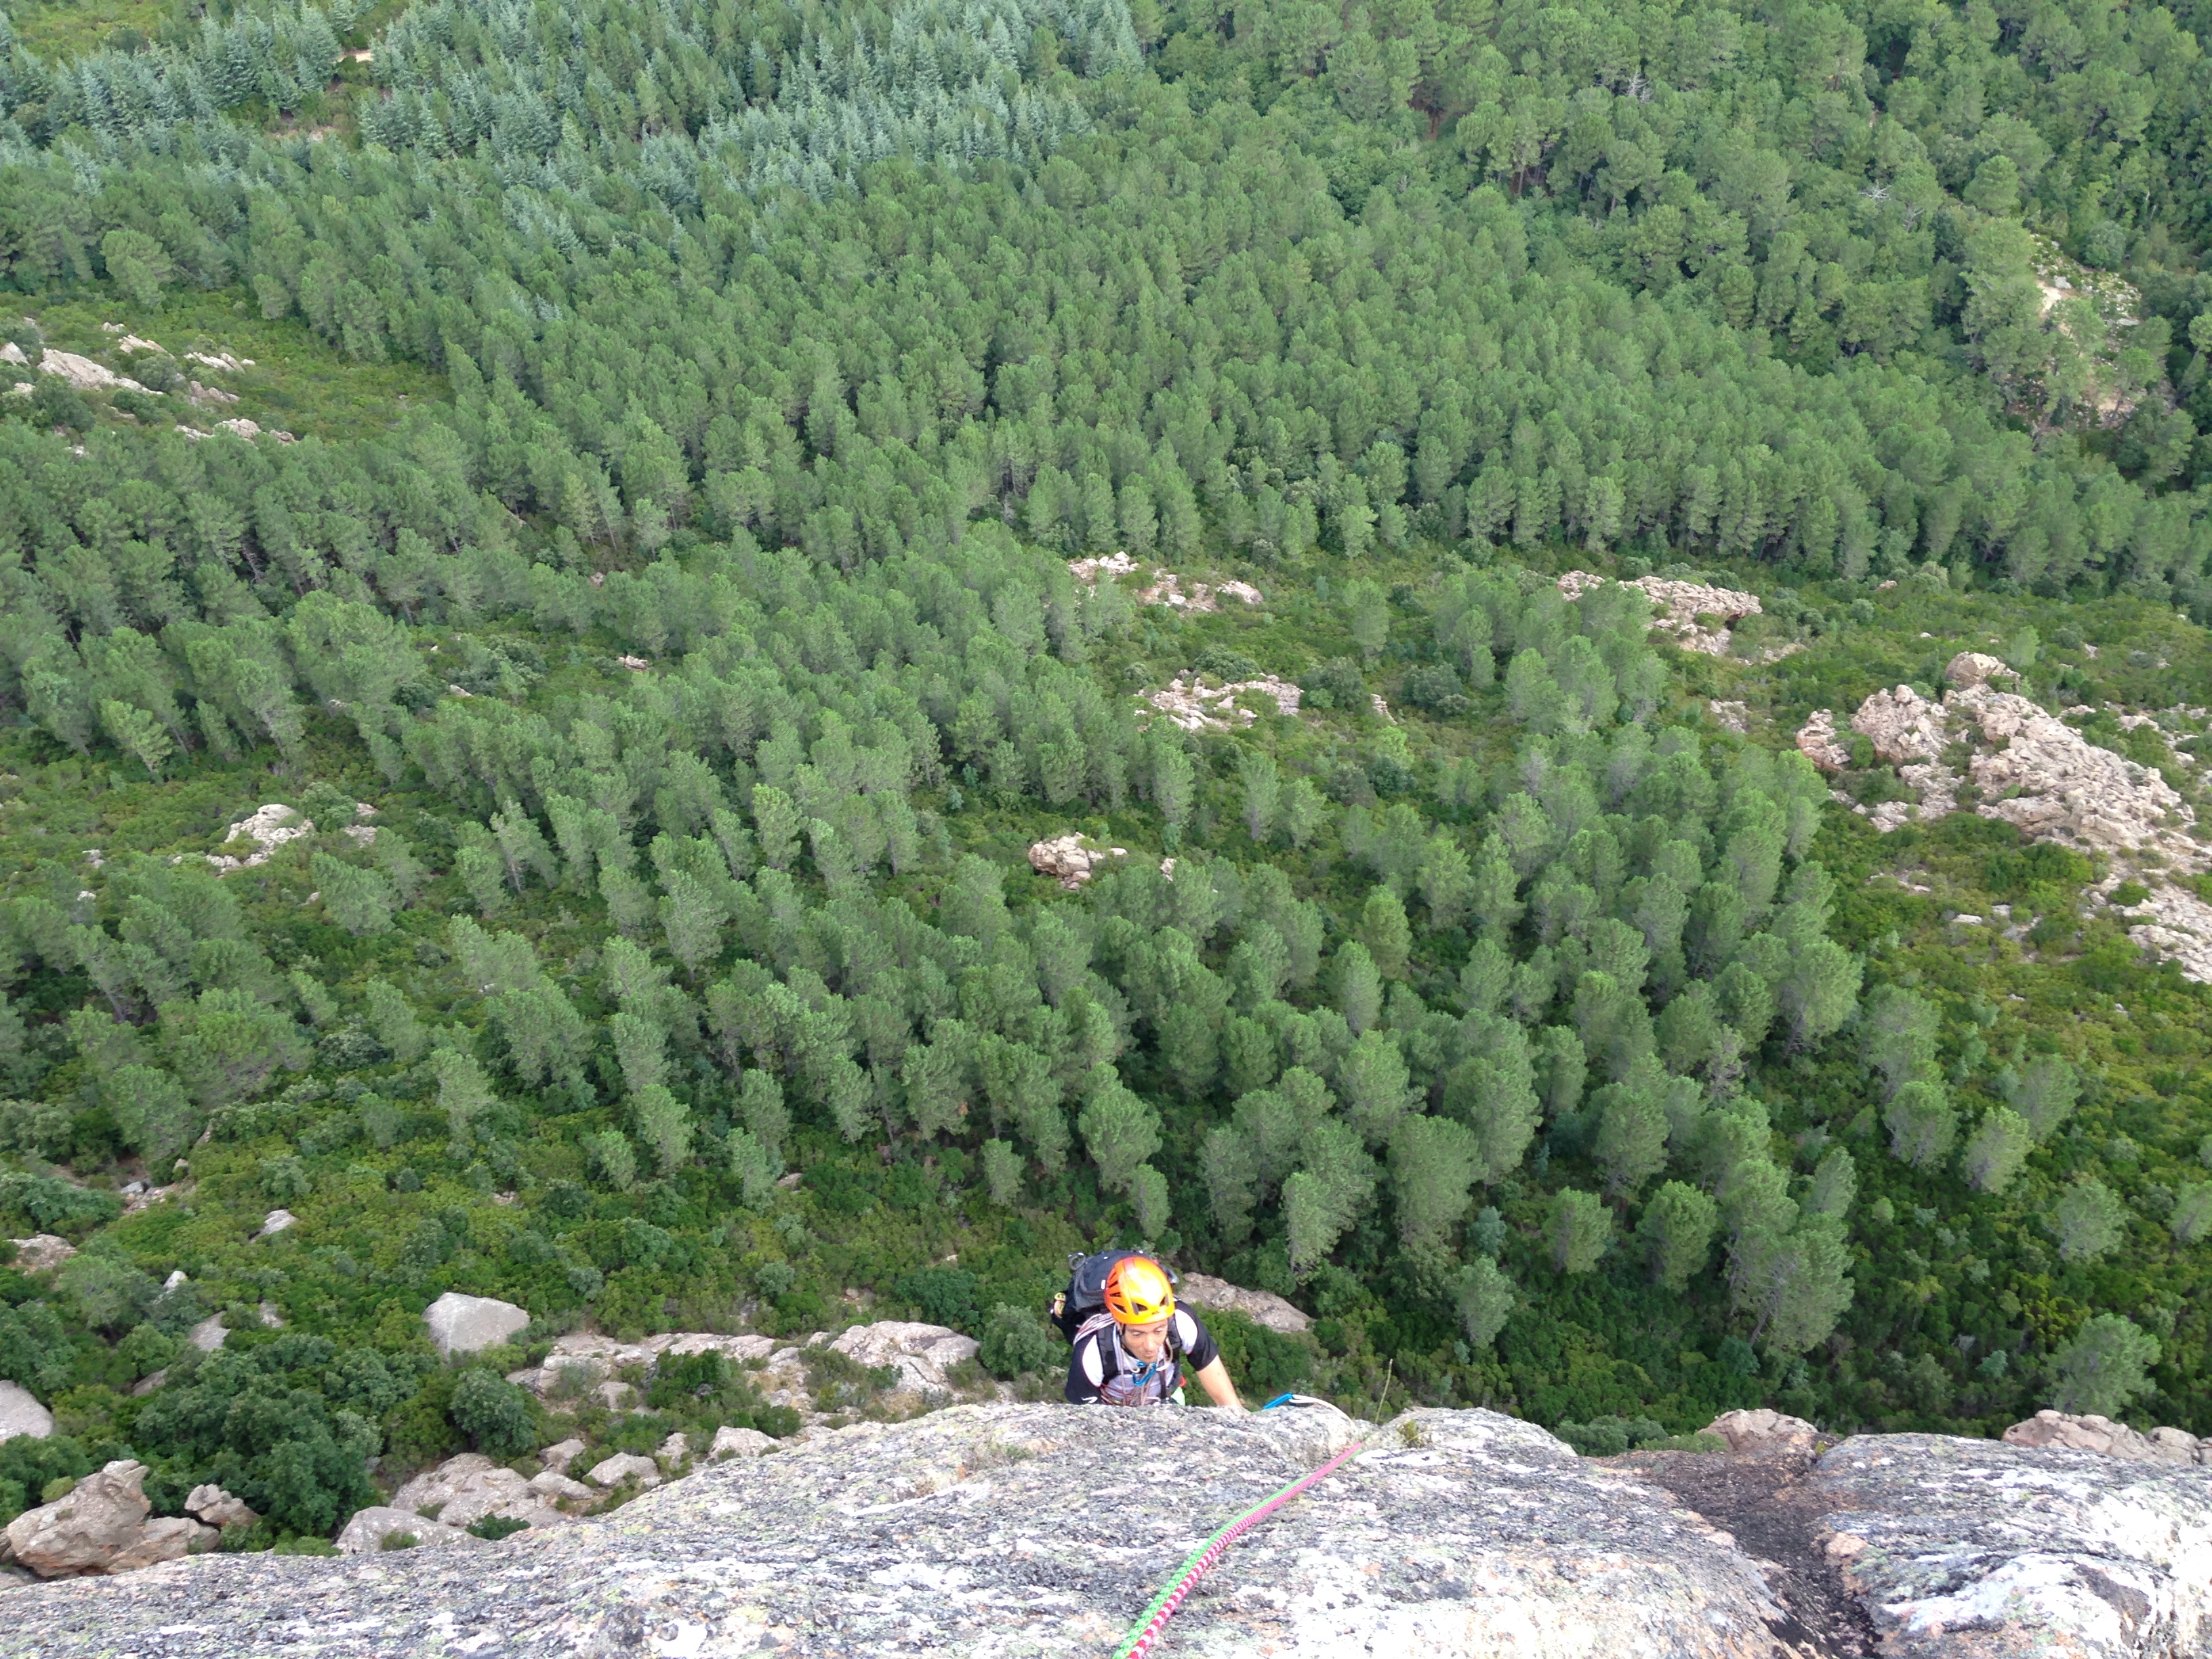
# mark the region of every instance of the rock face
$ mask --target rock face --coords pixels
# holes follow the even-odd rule
[[[504,1341],[528,1326],[531,1316],[525,1310],[502,1301],[447,1291],[429,1305],[422,1315],[433,1342],[442,1357],[476,1352]]]
[[[1213,1527],[1313,1469],[1350,1441],[1356,1425],[1327,1408],[1235,1419],[1206,1410],[1144,1412],[1005,1405],[959,1408],[899,1425],[863,1425],[768,1459],[725,1463],[644,1496],[608,1519],[502,1540],[497,1557],[407,1552],[353,1563],[216,1556],[130,1583],[28,1592],[17,1623],[38,1627],[43,1656],[158,1650],[167,1659],[235,1653],[246,1620],[259,1641],[313,1645],[327,1659],[415,1650],[876,1656],[915,1652],[1018,1659],[1105,1655],[1126,1632],[1166,1573]],[[1785,1618],[1748,1555],[1645,1482],[1583,1462],[1545,1431],[1490,1413],[1417,1411],[1386,1427],[1369,1450],[1239,1542],[1171,1626],[1170,1651],[1209,1655],[1668,1656],[1779,1658]]]
[[[829,1346],[870,1369],[889,1368],[898,1373],[894,1393],[909,1391],[925,1401],[933,1394],[942,1395],[950,1389],[949,1369],[977,1355],[981,1345],[975,1340],[946,1328],[914,1322],[885,1321],[847,1330]]]
[[[142,1489],[146,1467],[134,1461],[118,1460],[83,1479],[64,1497],[18,1516],[6,1528],[7,1544],[16,1562],[43,1577],[104,1572],[118,1555],[140,1543],[150,1504]]]
[[[184,1503],[186,1512],[205,1524],[226,1530],[233,1527],[251,1526],[262,1517],[249,1506],[219,1486],[205,1484],[194,1487]]]
[[[1796,747],[1822,772],[1832,774],[1844,770],[1850,763],[1850,750],[1838,739],[1833,711],[1825,708],[1815,710],[1795,738]]]
[[[2212,1630],[2212,1482],[2202,1471],[2071,1450],[1926,1436],[1855,1437],[1825,1455],[1812,1479],[1815,1492],[1829,1504],[1827,1554],[1873,1620],[1888,1659],[1980,1659],[1981,1656],[2065,1655],[2068,1659],[2133,1659],[2202,1652]]]
[[[0,1382],[0,1442],[16,1437],[46,1438],[53,1433],[53,1419],[46,1407],[33,1396],[15,1382]]]

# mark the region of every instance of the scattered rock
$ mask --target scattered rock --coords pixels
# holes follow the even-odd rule
[[[262,1517],[241,1500],[215,1484],[204,1484],[195,1487],[183,1504],[187,1514],[209,1525],[224,1529],[255,1524]]]
[[[1723,729],[1739,735],[1748,734],[1749,712],[1747,703],[1741,700],[1725,701],[1712,698],[1709,702],[1709,709],[1714,720]]]
[[[2068,1659],[2144,1659],[2197,1649],[2212,1613],[2212,1486],[2198,1470],[2062,1449],[1921,1435],[1857,1436],[1826,1453],[1808,1485],[1828,1506],[1829,1555],[1873,1621],[1889,1659],[1984,1659],[1984,1656],[2065,1655]]]
[[[1833,710],[1824,708],[1814,711],[1796,736],[1796,747],[1821,771],[1830,774],[1840,773],[1849,766],[1851,755],[1838,738]]]
[[[1920,696],[1908,685],[1899,685],[1893,690],[1877,692],[1866,699],[1850,721],[1852,729],[1869,738],[1878,757],[1892,763],[1936,761],[1952,741],[1942,707]]]
[[[1281,1334],[1303,1334],[1310,1328],[1311,1318],[1275,1292],[1238,1287],[1222,1279],[1195,1273],[1182,1274],[1177,1288],[1178,1298],[1202,1310],[1221,1310],[1237,1313],[1266,1328]]]
[[[314,822],[301,817],[293,809],[278,802],[263,805],[253,814],[228,826],[227,842],[244,836],[254,842],[256,850],[241,859],[219,854],[207,855],[208,862],[222,876],[238,869],[264,865],[280,847],[313,832]]]
[[[20,1272],[36,1273],[49,1271],[69,1261],[76,1254],[76,1247],[59,1236],[40,1233],[29,1237],[13,1240],[15,1253],[12,1266]]]
[[[671,1475],[679,1474],[690,1457],[688,1437],[680,1431],[670,1434],[657,1449],[654,1457],[662,1468]]]
[[[203,1352],[211,1352],[223,1346],[228,1334],[219,1315],[212,1315],[195,1324],[188,1332],[186,1340]]]
[[[1139,603],[1202,612],[1215,611],[1223,598],[1234,598],[1249,605],[1264,603],[1261,592],[1249,583],[1235,580],[1212,584],[1193,581],[1186,592],[1176,573],[1156,568],[1149,572],[1150,584],[1135,595]],[[1142,568],[1124,552],[1069,561],[1067,567],[1072,577],[1084,587],[1095,587],[1100,577],[1115,578],[1139,574]]]
[[[54,1421],[48,1409],[21,1385],[13,1382],[0,1382],[0,1442],[19,1437],[41,1439],[52,1437]]]
[[[392,1507],[417,1514],[435,1505],[435,1518],[444,1524],[464,1529],[489,1516],[500,1515],[539,1525],[566,1519],[521,1474],[478,1454],[463,1454],[410,1480],[392,1495]]]
[[[1176,676],[1165,688],[1133,695],[1183,729],[1226,731],[1236,726],[1250,726],[1259,718],[1255,711],[1237,705],[1237,697],[1249,693],[1270,698],[1282,715],[1297,714],[1304,692],[1298,685],[1271,676],[1208,688],[1198,676]],[[1377,710],[1387,719],[1387,705]]]
[[[2145,1434],[2100,1415],[2063,1413],[2051,1408],[2005,1429],[2002,1437],[2004,1443],[2029,1448],[2057,1447],[2137,1462],[2195,1463],[2202,1461],[2199,1440],[2182,1430],[2160,1426]]]
[[[1725,1438],[1731,1451],[1778,1446],[1808,1447],[1818,1433],[1812,1423],[1766,1408],[1729,1411],[1716,1418],[1703,1431]]]
[[[580,1439],[571,1437],[548,1447],[539,1452],[538,1460],[547,1471],[564,1475],[575,1457],[586,1449],[586,1443]]]
[[[648,1489],[659,1486],[661,1480],[660,1471],[653,1459],[633,1454],[619,1454],[602,1460],[586,1473],[586,1479],[594,1485],[605,1488],[611,1488],[629,1481]]]
[[[757,1457],[775,1449],[776,1441],[757,1430],[733,1425],[725,1425],[718,1429],[708,1452],[708,1461],[718,1462],[729,1459]]]
[[[395,1534],[414,1537],[416,1547],[434,1547],[477,1545],[482,1541],[463,1529],[423,1517],[410,1510],[392,1506],[371,1506],[355,1512],[334,1541],[337,1551],[343,1555],[378,1554],[385,1553],[384,1539]]]
[[[105,1571],[118,1555],[138,1543],[151,1505],[142,1490],[147,1467],[135,1461],[118,1460],[82,1480],[65,1496],[19,1515],[5,1529],[9,1550],[16,1562],[43,1578]]]
[[[651,667],[651,659],[625,653],[616,658],[617,664],[625,669],[633,672],[641,672]]]
[[[205,386],[195,380],[187,380],[187,401],[197,406],[204,407],[212,404],[234,404],[240,400],[238,394],[216,386]],[[179,428],[194,437],[205,436],[189,428]]]
[[[282,445],[296,441],[295,435],[286,430],[264,428],[249,418],[237,417],[218,422],[216,429],[232,433],[249,441],[266,433]]]
[[[212,354],[195,351],[186,353],[186,361],[210,368],[232,373],[236,373],[254,366],[254,360],[240,358],[227,351]]]
[[[1073,833],[1031,844],[1027,857],[1034,871],[1058,882],[1064,890],[1073,891],[1090,879],[1109,860],[1127,857],[1127,848],[1097,847],[1087,836]]]
[[[254,1237],[258,1238],[265,1238],[287,1231],[297,1224],[297,1218],[288,1210],[280,1208],[268,1212],[261,1227]],[[262,1322],[267,1325],[270,1322],[264,1310]]]
[[[422,1314],[433,1342],[442,1357],[476,1352],[503,1342],[528,1326],[532,1316],[523,1309],[501,1300],[446,1291]]]

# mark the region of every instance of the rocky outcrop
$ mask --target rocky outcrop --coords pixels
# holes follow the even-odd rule
[[[1069,561],[1067,568],[1073,579],[1085,588],[1095,588],[1101,577],[1114,579],[1144,573],[1148,584],[1135,595],[1138,604],[1203,612],[1217,611],[1223,599],[1233,599],[1250,606],[1265,602],[1259,589],[1237,579],[1212,583],[1192,580],[1186,590],[1178,574],[1158,568],[1147,572],[1125,552],[1116,553]]]
[[[1079,833],[1073,833],[1031,843],[1027,854],[1031,867],[1039,874],[1055,881],[1066,890],[1075,891],[1103,867],[1127,856],[1127,848],[1097,846],[1090,837]]]
[[[1856,1437],[1819,1455],[1808,1425],[1767,1411],[1726,1414],[1739,1449],[1583,1460],[1541,1429],[1487,1412],[1417,1409],[1377,1428],[1320,1407],[1236,1418],[1209,1410],[1115,1411],[1005,1404],[955,1408],[903,1424],[865,1423],[758,1459],[724,1462],[643,1493],[615,1514],[488,1543],[395,1508],[362,1511],[340,1542],[356,1561],[211,1554],[122,1578],[85,1579],[20,1590],[0,1650],[52,1659],[134,1651],[195,1659],[282,1646],[337,1659],[396,1653],[800,1654],[827,1659],[913,1652],[1012,1659],[1108,1653],[1199,1538],[1357,1441],[1365,1449],[1234,1546],[1171,1626],[1166,1651],[1230,1659],[1343,1654],[1656,1659],[2180,1659],[2212,1637],[2212,1475],[2200,1468],[2067,1449],[1916,1436]],[[447,1549],[384,1550],[392,1531]]]
[[[394,1492],[390,1507],[420,1515],[426,1512],[443,1524],[464,1529],[492,1515],[539,1526],[564,1522],[568,1518],[554,1507],[554,1499],[537,1490],[520,1474],[478,1454],[463,1454],[413,1478]]]
[[[1279,714],[1297,715],[1302,704],[1303,690],[1297,684],[1271,676],[1211,686],[1196,675],[1175,677],[1165,688],[1134,694],[1139,701],[1188,732],[1222,731],[1254,724],[1258,717],[1254,708],[1240,704],[1239,697],[1265,698],[1273,702]],[[1389,720],[1388,710],[1378,697],[1375,699],[1378,716]]]
[[[282,846],[314,832],[315,823],[281,803],[263,804],[254,813],[228,826],[227,842],[243,837],[253,842],[253,850],[242,858],[220,854],[206,854],[207,861],[221,877],[241,868],[254,867],[266,863]]]
[[[531,1316],[525,1310],[501,1300],[447,1291],[430,1304],[422,1316],[432,1340],[442,1357],[477,1352],[501,1343],[529,1326]]]
[[[1818,1433],[1813,1423],[1767,1408],[1729,1411],[1716,1418],[1703,1432],[1723,1438],[1732,1451],[1776,1447],[1811,1447]]]
[[[0,1442],[16,1437],[46,1438],[52,1435],[54,1425],[51,1412],[25,1389],[14,1382],[0,1382]]]
[[[9,1264],[18,1271],[27,1273],[51,1271],[76,1255],[76,1248],[58,1236],[40,1233],[28,1237],[12,1240],[14,1255]]]
[[[611,1488],[629,1483],[635,1483],[648,1487],[659,1486],[661,1479],[659,1469],[653,1459],[634,1454],[618,1454],[599,1461],[586,1473],[586,1479],[594,1486],[603,1488]]]
[[[1824,708],[1814,711],[1796,736],[1796,746],[1822,772],[1831,774],[1839,773],[1850,764],[1850,752],[1838,738],[1833,710]]]
[[[1814,1494],[1827,1504],[1826,1553],[1874,1624],[1887,1659],[1982,1659],[1982,1656],[2064,1655],[2069,1659],[2140,1659],[2203,1652],[2212,1632],[2212,1482],[2202,1471],[2073,1450],[1928,1436],[1855,1437],[1826,1454],[1811,1479]]]
[[[1311,1324],[1310,1317],[1279,1295],[1270,1291],[1243,1288],[1221,1279],[1198,1273],[1182,1274],[1176,1290],[1179,1297],[1201,1310],[1222,1310],[1238,1313],[1270,1329],[1285,1334],[1303,1334]]]
[[[2047,1409],[2007,1429],[2002,1437],[2004,1443],[2027,1447],[2059,1447],[2132,1461],[2190,1464],[2207,1462],[2208,1443],[2180,1429],[2161,1426],[2143,1433],[2097,1414],[2071,1414]]]
[[[1714,656],[1727,654],[1732,643],[1732,626],[1746,617],[1762,613],[1761,603],[1756,594],[1667,578],[1642,576],[1622,584],[1642,591],[1653,605],[1652,628],[1672,635],[1680,648]],[[1607,579],[1588,572],[1571,571],[1559,578],[1559,590],[1571,601]],[[1770,658],[1787,653],[1786,650],[1768,653]]]
[[[953,1386],[949,1374],[953,1367],[976,1356],[981,1345],[974,1339],[945,1328],[915,1322],[885,1321],[850,1328],[830,1342],[829,1346],[870,1369],[894,1371],[893,1400],[902,1394],[911,1395],[916,1406],[945,1395]]]

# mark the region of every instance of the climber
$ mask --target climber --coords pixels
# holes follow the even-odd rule
[[[1069,1402],[1130,1407],[1183,1402],[1180,1364],[1187,1358],[1213,1405],[1242,1415],[1244,1410],[1211,1334],[1192,1312],[1177,1307],[1166,1271],[1147,1256],[1130,1255],[1115,1262],[1105,1280],[1103,1311],[1085,1321],[1076,1332],[1065,1395]]]

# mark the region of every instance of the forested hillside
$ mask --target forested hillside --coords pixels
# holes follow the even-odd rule
[[[66,1238],[0,1270],[0,1372],[52,1407],[58,1434],[0,1442],[0,1516],[128,1451],[163,1514],[216,1479],[267,1518],[230,1546],[321,1540],[395,1476],[469,1446],[515,1459],[564,1434],[643,1452],[676,1427],[795,1427],[738,1373],[657,1382],[637,1410],[546,1406],[504,1380],[566,1329],[809,1331],[907,1314],[982,1336],[985,1366],[1035,1392],[1060,1358],[1037,1314],[1073,1249],[1149,1241],[1177,1266],[1285,1294],[1318,1316],[1310,1339],[1218,1322],[1245,1391],[1501,1405],[1613,1449],[1762,1402],[1848,1427],[1989,1431],[2052,1402],[2212,1431],[2204,1291],[2212,1285],[2212,1005],[2128,935],[2137,866],[1968,811],[1879,833],[1867,810],[1908,792],[1861,737],[1832,781],[1790,742],[1806,717],[1995,652],[2026,696],[2176,788],[2175,836],[2204,820],[2212,467],[2199,18],[2098,3],[1617,5],[921,0],[882,7],[564,0],[298,9],[176,3],[112,26],[66,3],[17,4],[0,70],[0,352],[23,382],[0,399],[0,1233]],[[513,1348],[441,1364],[419,1316],[445,1290],[506,1297],[535,1316]],[[1755,591],[1758,614],[1659,619],[1632,578]],[[1031,843],[1079,835],[1101,872],[1066,889],[1031,870]],[[823,1409],[866,1403],[865,1378],[823,1375]]]

